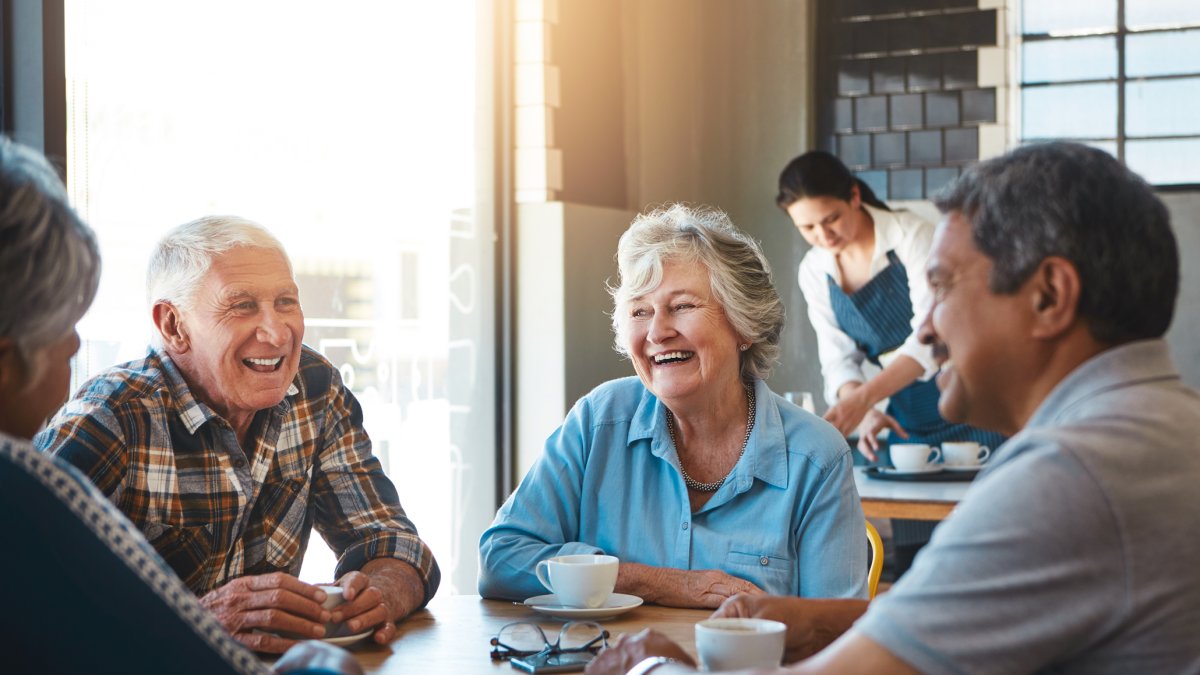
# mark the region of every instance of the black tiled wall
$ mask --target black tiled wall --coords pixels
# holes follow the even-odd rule
[[[978,124],[996,122],[996,90],[978,87],[977,47],[998,44],[996,10],[978,10],[975,0],[822,0],[821,62],[832,69],[822,88],[821,141],[885,199],[917,199],[930,196],[960,174],[961,167],[979,160]]]

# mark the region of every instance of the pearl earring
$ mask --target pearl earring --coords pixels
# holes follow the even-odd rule
[[[739,346],[740,351],[745,351],[749,349],[750,345],[748,344],[743,344]]]

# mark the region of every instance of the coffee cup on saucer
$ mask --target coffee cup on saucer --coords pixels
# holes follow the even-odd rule
[[[545,587],[555,594],[560,604],[569,607],[594,609],[604,606],[614,590],[618,572],[619,558],[607,555],[583,554],[560,556],[539,561],[535,569],[536,576]]]
[[[961,441],[951,442],[947,441],[941,444],[941,448],[944,465],[948,468],[969,469],[979,469],[990,457],[990,448],[973,441]]]
[[[326,593],[326,598],[322,603],[322,607],[331,612],[337,607],[345,603],[344,590],[341,586],[331,585],[320,585],[319,588]],[[345,627],[343,623],[327,623],[325,626],[325,637],[337,637],[343,632]]]
[[[719,618],[698,622],[695,627],[695,643],[702,667],[709,671],[718,671],[757,668],[779,667],[785,649],[786,625],[778,621],[750,618]]]
[[[891,444],[888,449],[892,463],[897,471],[910,473],[930,471],[937,468],[936,463],[941,458],[941,451],[926,444],[909,443],[911,444]]]

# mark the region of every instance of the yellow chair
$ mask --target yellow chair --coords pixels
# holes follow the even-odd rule
[[[883,557],[884,553],[882,540],[876,529],[870,521],[865,521],[867,536],[869,541],[871,552],[871,559],[868,579],[869,591],[869,598],[873,600],[876,594],[883,566]]]

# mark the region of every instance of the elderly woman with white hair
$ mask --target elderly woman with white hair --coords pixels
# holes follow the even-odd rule
[[[773,393],[764,381],[777,357],[784,312],[762,250],[720,211],[675,205],[639,216],[621,238],[618,249],[620,284],[613,292],[616,348],[631,360],[637,375],[603,384],[576,403],[518,489],[510,496],[481,540],[481,595],[522,600],[545,591],[534,574],[538,561],[567,554],[608,554],[620,558],[616,591],[668,606],[714,607],[738,592],[818,597],[867,597],[867,547],[863,514],[853,480],[850,448],[833,427]]]
[[[0,577],[8,581],[5,596],[8,609],[0,620],[0,659],[7,673],[267,673],[271,670],[230,636],[199,603],[133,525],[73,467],[40,453],[28,442],[68,395],[72,357],[81,344],[75,326],[96,296],[101,263],[93,234],[69,206],[66,193],[50,165],[35,152],[0,136],[0,529],[6,548],[0,559]],[[278,672],[362,673],[356,662],[345,651],[318,643],[302,643],[278,661]]]

